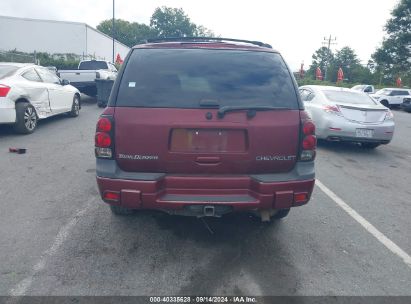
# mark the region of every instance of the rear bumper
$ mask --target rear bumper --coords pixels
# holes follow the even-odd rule
[[[106,203],[133,209],[155,209],[177,214],[195,215],[198,210],[202,210],[204,206],[212,206],[223,213],[239,211],[252,211],[272,209],[282,209],[304,205],[309,201],[314,185],[314,163],[298,163],[290,173],[280,174],[213,176],[203,175],[193,176],[169,175],[158,173],[132,173],[123,171],[116,166],[115,161],[97,159],[97,182],[101,196]],[[120,199],[116,201],[104,199],[104,194],[108,192],[115,192],[120,194]],[[296,200],[301,195],[306,198]]]
[[[363,124],[355,122],[352,122],[342,117],[335,116],[331,117],[324,117],[323,121],[319,123],[316,132],[317,138],[335,141],[365,142],[372,142],[385,144],[389,143],[392,139],[395,127],[394,121],[385,121],[379,124]],[[357,137],[356,135],[356,129],[373,129],[373,138]]]
[[[15,104],[14,102],[6,98],[0,98],[0,124],[10,124],[15,123],[16,119],[16,115]]]

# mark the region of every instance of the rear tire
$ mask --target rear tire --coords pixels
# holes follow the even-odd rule
[[[286,209],[280,209],[276,214],[272,216],[272,219],[276,219],[276,220],[284,218],[287,216],[288,216],[289,212],[290,212],[290,208]]]
[[[106,103],[99,101],[98,100],[97,104],[99,108],[104,108],[108,105]]]
[[[290,212],[290,208],[286,208],[288,209],[281,209],[277,210],[273,209],[269,210],[269,214],[266,214],[267,218],[266,216],[265,220],[263,215],[260,211],[256,211],[250,213],[255,218],[260,220],[262,224],[269,225],[281,219],[286,217],[289,213]]]
[[[391,107],[387,100],[382,100],[380,103],[384,106],[390,109]]]
[[[26,102],[20,102],[15,104],[16,110],[16,122],[14,126],[14,130],[18,133],[23,134],[30,134],[34,132],[37,126],[38,118],[36,112],[34,108],[30,103]]]
[[[80,110],[80,99],[78,95],[75,95],[73,98],[73,102],[71,111],[69,112],[69,116],[71,117],[75,117],[79,116]]]
[[[361,143],[362,148],[369,149],[373,149],[377,148],[380,144],[378,143]]]
[[[122,216],[132,215],[135,211],[133,209],[125,208],[120,206],[116,206],[110,205],[111,212],[115,215]]]

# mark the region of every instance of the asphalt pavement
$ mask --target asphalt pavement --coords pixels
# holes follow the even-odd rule
[[[115,217],[99,198],[95,181],[94,136],[95,122],[102,111],[91,101],[85,103],[78,118],[61,116],[42,121],[34,134],[26,136],[15,135],[9,127],[0,126],[0,295],[266,295],[411,295],[411,244],[410,240],[411,230],[411,114],[395,110],[396,129],[394,139],[390,144],[370,151],[351,144],[320,143],[316,162],[317,177],[322,187],[316,187],[309,205],[293,209],[287,218],[267,226],[245,214],[233,214],[220,219],[200,219],[165,215],[154,212],[143,212],[127,217]],[[27,153],[19,155],[8,152],[9,147],[27,148]]]

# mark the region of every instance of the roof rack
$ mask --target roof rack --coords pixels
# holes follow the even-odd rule
[[[236,39],[227,38],[215,37],[171,37],[169,38],[160,38],[148,39],[147,38],[146,43],[152,43],[167,42],[190,41],[197,42],[218,41],[222,42],[223,41],[240,42],[247,43],[259,46],[262,47],[271,48],[273,47],[269,44],[264,43],[259,41],[255,41]]]

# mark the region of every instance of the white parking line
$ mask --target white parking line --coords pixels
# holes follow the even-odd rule
[[[46,250],[37,262],[33,267],[31,273],[17,284],[16,284],[14,288],[10,290],[9,294],[12,296],[24,296],[28,289],[29,289],[33,282],[34,277],[46,267],[47,258],[51,257],[55,255],[57,251],[68,237],[70,232],[80,219],[84,215],[93,208],[97,206],[95,196],[93,198],[87,201],[85,207],[77,212],[70,220],[67,224],[62,227],[55,238],[53,243],[50,248]]]
[[[339,197],[335,193],[325,186],[322,182],[317,179],[315,184],[329,197],[340,207],[359,223],[361,225],[381,243],[388,249],[395,254],[401,258],[407,266],[411,268],[411,257],[403,250],[364,218],[353,209]]]

